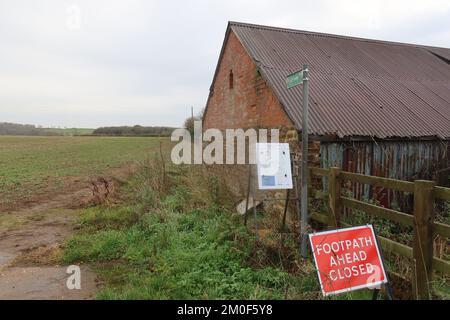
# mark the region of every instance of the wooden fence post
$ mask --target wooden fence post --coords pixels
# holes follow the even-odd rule
[[[331,167],[329,170],[328,182],[329,204],[329,226],[336,228],[340,225],[339,224],[341,213],[341,204],[340,200],[341,190],[341,183],[339,179],[339,176],[341,169],[336,167]]]
[[[430,289],[432,277],[433,243],[434,202],[434,190],[435,182],[422,180],[416,180],[414,188],[414,222],[413,245],[413,296],[417,299],[430,299]]]

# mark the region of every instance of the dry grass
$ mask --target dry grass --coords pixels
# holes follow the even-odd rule
[[[44,246],[27,250],[23,252],[13,260],[12,265],[15,266],[54,266],[60,264],[62,255],[62,251],[59,244],[53,244],[49,246]]]

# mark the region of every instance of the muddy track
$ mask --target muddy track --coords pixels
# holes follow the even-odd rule
[[[0,226],[0,299],[92,299],[101,285],[97,277],[87,265],[80,266],[81,270],[81,289],[69,290],[66,285],[66,281],[69,276],[66,272],[68,266],[60,265],[61,243],[74,232],[75,222],[80,208],[105,202],[113,198],[116,186],[130,175],[135,170],[131,165],[110,172],[107,176],[92,178],[82,187],[78,190],[60,194],[53,198],[49,197],[27,208],[23,208],[14,212],[0,214],[3,221],[8,222]]]

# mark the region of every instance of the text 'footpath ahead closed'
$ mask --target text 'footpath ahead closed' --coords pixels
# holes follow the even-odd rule
[[[387,282],[386,276],[380,253],[373,228],[371,225],[356,227],[322,232],[309,235],[313,253],[323,294],[328,295],[335,294],[370,287],[378,286]]]

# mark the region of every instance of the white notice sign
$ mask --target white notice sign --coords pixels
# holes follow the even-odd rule
[[[256,146],[257,170],[258,178],[258,186],[260,190],[281,189],[293,189],[290,157],[289,144],[287,143],[257,143]]]

